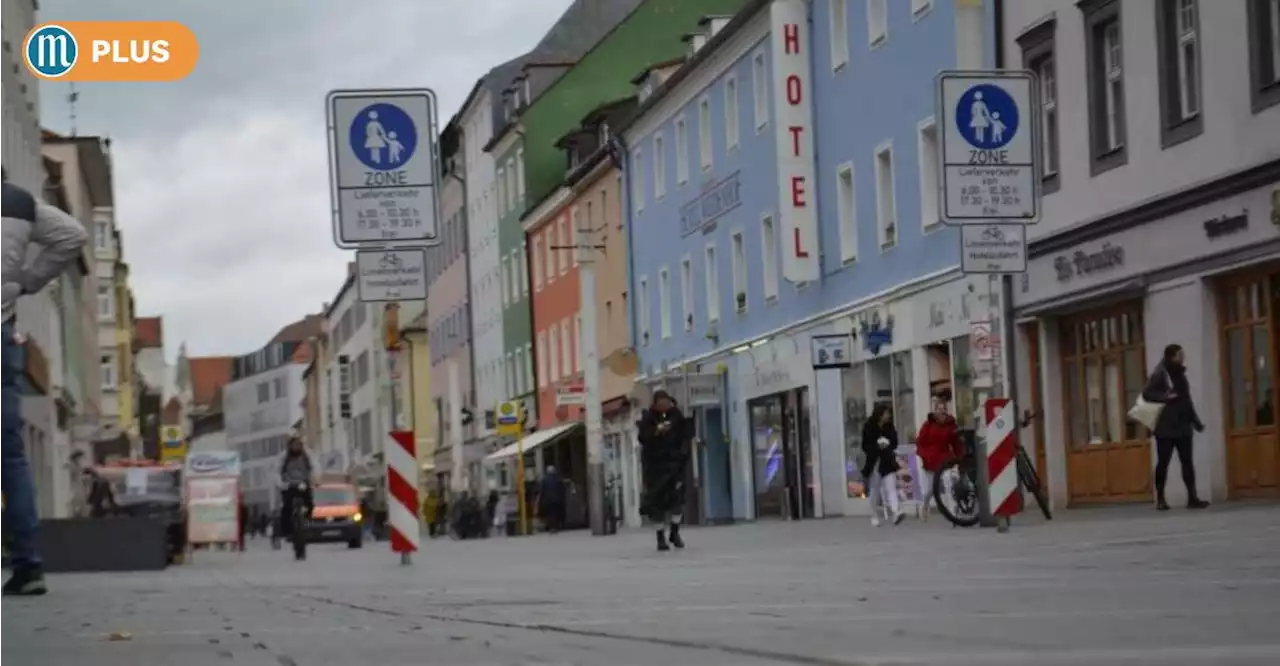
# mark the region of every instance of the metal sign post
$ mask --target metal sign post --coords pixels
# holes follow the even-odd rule
[[[524,412],[522,403],[518,401],[505,401],[497,404],[495,411],[495,428],[499,435],[511,435],[515,437],[517,449],[516,454],[516,472],[517,498],[520,528],[519,532],[521,536],[528,535],[528,511],[527,504],[523,440],[524,436]]]
[[[1041,166],[1038,87],[1032,72],[1001,70],[942,71],[937,78],[935,115],[942,130],[940,157],[937,167],[941,185],[942,217],[947,224],[960,225],[961,269],[966,274],[986,274],[989,320],[976,329],[982,333],[993,390],[996,383],[996,368],[1000,368],[1005,393],[1015,399],[1017,391],[1016,376],[1011,363],[1000,361],[1007,356],[990,348],[997,338],[1001,347],[1014,339],[1012,312],[1012,275],[1026,272],[1028,255],[1026,226],[1038,222],[1041,212]],[[977,438],[980,525],[1007,528],[1007,515],[998,522],[991,512],[988,461],[989,434]]]

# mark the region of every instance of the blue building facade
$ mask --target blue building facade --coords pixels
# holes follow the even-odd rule
[[[971,371],[968,336],[994,302],[987,297],[987,280],[960,275],[958,232],[941,224],[936,159],[941,134],[933,124],[935,77],[940,70],[991,66],[992,0],[774,0],[749,2],[731,22],[710,26],[706,43],[669,79],[649,75],[640,85],[661,83],[625,132],[634,338],[645,382],[709,403],[698,415],[702,436],[698,482],[706,518],[816,517],[869,512],[858,471],[861,422],[876,401],[890,403],[906,441],[913,441],[920,419],[935,406],[971,411],[976,389],[993,379]],[[811,349],[816,335],[848,335],[851,367],[815,370]],[[701,135],[710,125],[710,150]]]

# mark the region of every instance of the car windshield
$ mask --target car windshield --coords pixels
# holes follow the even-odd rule
[[[352,505],[356,504],[354,490],[350,488],[336,487],[320,487],[315,489],[314,494],[314,501],[317,506]]]

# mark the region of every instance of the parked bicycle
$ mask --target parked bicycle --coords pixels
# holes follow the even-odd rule
[[[933,479],[932,495],[940,513],[955,526],[970,527],[979,523],[978,477],[978,462],[975,449],[967,443],[964,456],[952,459],[943,464]],[[1015,461],[1019,484],[1034,497],[1046,520],[1052,520],[1052,515],[1042,482],[1027,451],[1020,441],[1016,443]],[[1018,424],[1019,429],[1025,428],[1041,415],[1027,410]]]

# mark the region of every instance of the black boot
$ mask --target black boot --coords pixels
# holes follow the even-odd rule
[[[674,524],[669,528],[670,535],[669,539],[671,545],[678,549],[684,549],[685,544],[679,533],[679,524]]]
[[[656,531],[657,539],[657,550],[661,552],[668,551],[670,550],[670,546],[668,543],[664,530],[660,529]]]
[[[37,596],[46,594],[47,589],[42,571],[38,568],[23,567],[15,569],[11,577],[3,586],[3,596]]]
[[[1188,501],[1188,509],[1204,509],[1209,507],[1210,503],[1197,497],[1194,497]]]
[[[1160,496],[1157,501],[1157,509],[1160,511],[1166,511],[1170,510],[1170,506],[1164,497]]]

